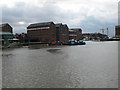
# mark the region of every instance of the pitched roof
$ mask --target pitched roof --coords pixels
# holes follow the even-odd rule
[[[69,28],[67,24],[63,24],[63,26]]]
[[[71,30],[83,30],[80,28],[71,28]]]
[[[62,23],[58,23],[54,25],[57,27],[61,27],[59,26],[64,25]]]
[[[55,24],[52,22],[44,22],[40,23],[37,23],[31,24],[26,28],[31,28],[41,26],[46,26],[51,24]]]
[[[0,27],[3,27],[7,25],[11,26],[7,23],[3,23],[5,24],[0,24]]]

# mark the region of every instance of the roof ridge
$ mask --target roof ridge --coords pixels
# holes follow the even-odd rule
[[[52,23],[54,24],[54,22],[50,21],[52,22],[47,22],[35,23],[31,24],[26,28],[30,27],[43,26],[48,25]]]

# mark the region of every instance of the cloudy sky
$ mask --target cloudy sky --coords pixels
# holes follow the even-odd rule
[[[14,29],[14,33],[20,33],[28,31],[26,29],[26,28],[29,24],[34,23],[50,21],[52,21],[55,23],[61,23],[66,24],[70,27],[68,28],[82,28],[82,29],[84,33],[91,32],[101,32],[100,29],[104,29],[109,28],[109,35],[112,36],[114,35],[114,28],[116,24],[117,26],[118,20],[118,0],[1,0],[0,4],[0,8],[2,8],[2,11],[0,17],[2,14],[2,23],[9,23]]]

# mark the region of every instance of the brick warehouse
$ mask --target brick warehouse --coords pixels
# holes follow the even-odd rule
[[[65,24],[60,24],[62,23],[58,24],[54,24],[53,22],[42,22],[44,23],[40,23],[30,24],[27,28],[27,32],[28,36],[30,39],[30,41],[33,41],[37,42],[35,41],[39,42],[37,41],[44,42],[59,41],[68,41],[69,39],[69,29],[67,25]]]
[[[120,39],[120,25],[116,26],[115,27],[115,37],[119,37]]]
[[[73,28],[75,29],[70,29],[69,32],[69,40],[73,40],[71,39],[78,40],[82,40],[83,39],[82,30],[83,29],[77,28]]]
[[[0,27],[0,31],[2,32],[6,32],[13,33],[13,28],[7,23],[3,24],[1,24]]]
[[[28,36],[30,39],[30,41],[36,41],[34,42],[38,41],[43,42],[47,42],[56,41],[56,28],[54,23],[52,22],[43,22],[45,23],[40,23],[30,24],[27,28],[27,32]]]
[[[12,42],[13,40],[13,28],[7,23],[3,24],[1,24],[0,27],[0,44],[2,41],[2,45],[5,45],[6,43],[6,45]]]
[[[65,24],[59,23],[61,24],[55,24],[56,26],[56,40],[59,41],[63,42],[68,41],[69,41],[69,29],[67,25]]]

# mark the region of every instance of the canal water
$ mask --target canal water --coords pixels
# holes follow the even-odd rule
[[[89,42],[88,41],[86,45],[74,46],[60,46],[54,47],[56,46],[50,47],[43,47],[43,48],[36,46],[30,47],[26,47],[10,49],[3,50],[2,59],[2,82],[3,88],[117,88],[118,86],[118,42],[114,41],[112,42]]]

